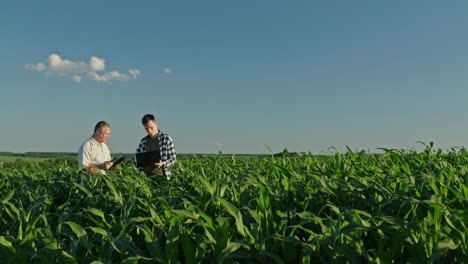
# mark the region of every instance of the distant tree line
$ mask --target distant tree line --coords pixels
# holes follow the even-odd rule
[[[77,157],[77,152],[27,152],[23,153],[5,152],[0,152],[0,156],[20,157],[43,158],[51,159],[60,158],[73,157]],[[192,153],[194,154],[184,153],[178,153],[177,156],[178,159],[197,158],[205,158],[205,157],[221,155],[221,156],[230,157],[234,155],[236,157],[246,157],[263,156],[258,154],[225,154],[221,153],[215,154],[198,154]],[[134,154],[132,153],[111,153],[111,156],[116,157],[133,158]]]
[[[0,156],[24,157],[39,158],[52,158],[71,157],[76,157],[78,153],[74,152],[28,152],[22,153],[4,152],[0,152]]]
[[[300,153],[296,152],[289,152],[286,147],[282,152],[277,153],[273,154],[273,157],[296,157],[300,155]]]
[[[237,157],[263,157],[267,156],[280,157],[296,157],[307,153],[301,152],[291,152],[286,148],[284,148],[283,151],[277,153],[271,154],[233,154],[223,153],[219,152],[218,154],[182,153],[177,153],[177,158],[181,160],[188,159],[194,159],[192,158],[203,159],[209,157],[217,156],[230,157],[234,156]],[[27,152],[23,153],[5,152],[0,152],[0,156],[26,157],[37,158],[45,158],[50,159],[70,157],[77,157],[77,152]],[[113,157],[133,158],[134,154],[132,153],[111,153]],[[353,152],[359,155],[363,155],[367,154],[365,150]],[[346,156],[350,153],[345,153]]]

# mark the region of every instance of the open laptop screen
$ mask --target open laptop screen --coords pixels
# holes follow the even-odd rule
[[[151,152],[136,153],[135,156],[136,154],[137,167],[144,167],[152,165],[155,163],[161,162],[160,161],[161,157],[160,156],[160,152],[158,151],[149,151]]]

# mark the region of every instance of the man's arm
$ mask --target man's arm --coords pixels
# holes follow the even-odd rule
[[[95,172],[98,170],[96,169],[108,170],[112,167],[113,163],[109,161],[106,161],[106,162],[99,164],[90,164],[82,168],[85,171],[92,170],[90,171]]]
[[[99,164],[91,164],[91,151],[88,144],[84,144],[80,149],[79,154],[78,161],[79,159],[79,168],[85,171],[90,171],[94,173],[98,172],[100,169],[107,170],[113,165],[113,163],[109,161]]]
[[[172,140],[170,136],[168,136],[167,139],[166,147],[167,155],[167,159],[163,162],[164,166],[163,164],[164,167],[169,167],[176,163],[176,154],[175,147]]]

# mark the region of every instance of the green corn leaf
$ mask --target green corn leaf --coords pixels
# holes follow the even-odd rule
[[[79,239],[81,237],[88,235],[87,234],[84,228],[78,224],[72,221],[67,221],[62,224],[67,224]]]
[[[109,180],[105,179],[105,182],[107,186],[108,186],[112,193],[116,201],[121,205],[123,205],[123,200],[121,192],[117,190],[116,186],[111,182]]]
[[[218,198],[218,199],[225,210],[231,215],[235,218],[236,226],[238,232],[243,236],[245,236],[244,227],[242,216],[238,208],[236,207],[232,204],[221,198]]]
[[[73,182],[73,185],[80,190],[86,194],[88,198],[89,198],[93,196],[92,194],[87,188],[80,184],[75,182]]]
[[[167,236],[166,249],[165,253],[167,257],[168,263],[176,263],[179,254],[178,247],[180,240],[181,235],[180,233],[179,226],[180,224],[178,219],[174,218],[170,221],[171,225]]]
[[[104,223],[108,223],[107,222],[105,218],[104,214],[100,209],[94,208],[88,208],[87,211],[96,216],[100,217],[104,222]]]
[[[9,201],[13,196],[16,190],[14,189],[12,190],[4,197],[2,201],[4,202],[2,203],[5,203]]]
[[[175,210],[175,209],[171,211],[178,216],[179,216],[186,219],[191,219],[196,220],[200,217],[197,215],[192,211],[184,209],[182,210]]]
[[[94,233],[99,234],[105,237],[109,237],[112,235],[109,232],[102,228],[98,227],[89,227],[87,228],[91,229]]]
[[[148,221],[152,219],[152,217],[132,217],[134,218],[129,218],[128,220],[129,222],[133,222],[138,223]]]
[[[188,263],[196,263],[199,261],[196,261],[196,246],[191,239],[186,233],[183,233],[181,238],[183,253],[187,264]]]
[[[158,261],[163,263],[167,263],[167,260],[165,255],[161,249],[158,238],[150,229],[147,225],[143,224],[136,227],[143,232],[146,248],[152,257],[153,257]]]
[[[14,245],[15,241],[12,237],[8,236],[0,236],[0,245],[2,245],[9,248],[13,248],[13,243]]]

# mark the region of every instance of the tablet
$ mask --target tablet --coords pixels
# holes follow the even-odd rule
[[[124,157],[117,157],[119,158],[115,158],[110,161],[113,163],[112,167],[115,167],[125,159]]]

